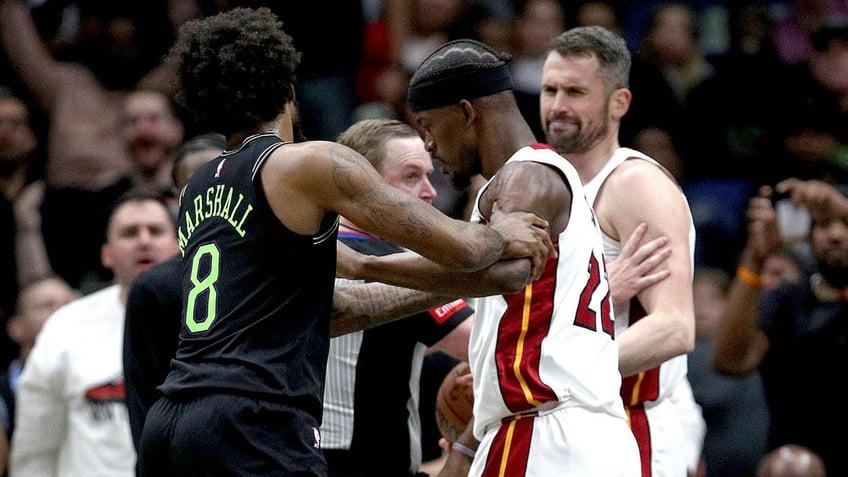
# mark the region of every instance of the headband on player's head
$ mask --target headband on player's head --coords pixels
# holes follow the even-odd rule
[[[508,64],[512,57],[508,54],[499,52],[480,42],[473,40],[464,39],[448,42],[430,55],[423,61],[411,78],[407,96],[407,102],[412,112],[416,112],[454,104],[463,99],[473,99],[490,95],[506,90],[511,90],[513,86]]]

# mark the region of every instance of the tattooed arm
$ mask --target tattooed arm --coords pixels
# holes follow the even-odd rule
[[[397,287],[376,282],[368,283],[343,279],[336,279],[333,307],[331,318],[331,333],[333,337],[363,329],[367,329],[415,314],[446,303],[456,298]]]

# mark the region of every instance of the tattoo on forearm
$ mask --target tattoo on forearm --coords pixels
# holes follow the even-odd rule
[[[342,282],[337,280],[334,295],[334,304],[331,317],[332,335],[334,336],[370,328],[406,317],[411,315],[448,302],[456,298],[439,295],[377,283]]]

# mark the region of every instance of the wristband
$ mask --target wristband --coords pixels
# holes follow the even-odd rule
[[[460,453],[474,460],[476,453],[476,451],[464,445],[457,442],[452,442],[451,449]]]
[[[749,285],[757,288],[761,288],[763,284],[760,276],[743,266],[738,266],[736,276],[745,283]]]

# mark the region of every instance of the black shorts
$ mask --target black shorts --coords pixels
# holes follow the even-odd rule
[[[327,467],[319,446],[318,424],[313,417],[302,411],[279,404],[235,395],[216,394],[183,401],[173,401],[162,396],[151,408],[145,422],[140,445],[138,468],[140,476],[156,477],[229,476],[327,476]]]

